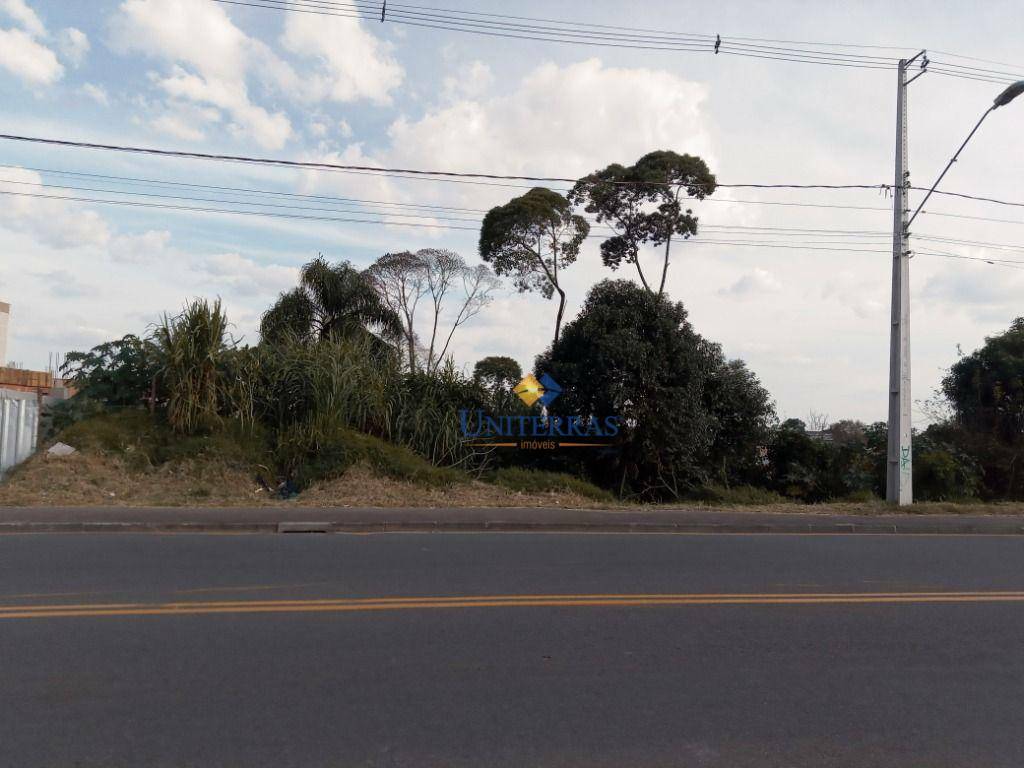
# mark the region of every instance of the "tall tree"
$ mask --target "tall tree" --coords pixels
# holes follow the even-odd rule
[[[422,358],[422,368],[428,372],[436,371],[446,355],[456,331],[480,312],[491,300],[500,282],[485,264],[470,268],[459,254],[445,249],[423,249],[416,252],[385,254],[366,271],[385,305],[400,317],[407,361],[410,371],[418,370]],[[429,341],[422,345],[417,328],[417,313],[422,299],[428,300]]]
[[[428,372],[436,371],[445,358],[456,330],[475,316],[491,301],[493,293],[501,283],[490,268],[482,264],[470,268],[459,254],[445,249],[425,249],[417,252],[425,265],[427,288],[431,299],[432,309],[430,342],[427,350],[426,365]],[[450,299],[454,301],[455,312],[449,315],[450,325],[442,345],[440,336],[443,332],[442,322],[446,303]]]
[[[687,239],[697,233],[698,218],[682,204],[687,197],[701,200],[715,191],[717,180],[700,157],[660,150],[646,154],[632,166],[613,164],[578,181],[568,197],[572,203],[595,215],[598,222],[610,224],[617,232],[601,244],[602,261],[612,269],[618,269],[624,261],[635,265],[643,285],[651,294],[655,292],[639,261],[641,247],[648,244],[654,247],[664,246],[662,269],[656,293],[660,297],[664,292],[670,260],[671,245],[675,237]]]
[[[426,270],[423,260],[418,254],[406,251],[395,253],[388,253],[382,256],[367,270],[367,274],[385,305],[399,316],[402,324],[402,333],[408,365],[411,372],[417,370],[417,338],[415,326],[415,316],[420,301],[428,290]]]
[[[331,264],[321,255],[301,268],[299,286],[281,295],[278,300],[262,317],[260,331],[263,340],[272,342],[289,336],[308,341],[315,341],[329,337],[370,335],[390,343],[402,338],[403,328],[401,319],[381,298],[369,276],[346,262]]]
[[[480,236],[479,251],[482,259],[491,264],[498,275],[511,275],[519,292],[539,291],[548,300],[557,292],[559,296],[559,304],[553,340],[558,341],[567,297],[560,283],[560,272],[576,261],[581,244],[589,232],[589,224],[583,217],[575,214],[568,200],[562,195],[549,189],[537,187],[501,206],[490,209],[484,218]]]
[[[1006,332],[986,338],[982,347],[954,363],[942,383],[942,388],[952,407],[957,421],[963,426],[978,432],[987,432],[997,439],[1009,443],[1024,443],[1024,316],[1013,321]]]
[[[127,335],[120,339],[107,342],[94,347],[88,352],[68,352],[60,369],[62,374],[73,381],[78,393],[105,405],[120,406],[132,406],[140,404],[151,394],[152,385],[160,366],[159,348],[150,340],[145,340],[133,335]]]
[[[602,281],[591,289],[578,316],[566,325],[562,338],[536,359],[534,370],[548,372],[563,388],[563,395],[550,407],[553,415],[587,414],[600,418],[618,415],[622,424],[617,451],[594,453],[588,460],[590,476],[616,485],[620,492],[651,500],[674,499],[714,476],[726,482],[747,482],[758,461],[758,449],[775,417],[768,393],[741,363],[727,361],[718,346],[707,341],[692,328],[683,305],[662,300],[630,281]]]
[[[981,347],[953,364],[941,385],[953,412],[953,418],[948,424],[933,424],[927,432],[952,450],[970,456],[981,469],[982,495],[987,498],[1024,499],[1024,316],[1013,321],[1007,331],[987,338]]]
[[[514,388],[522,378],[522,371],[518,362],[508,356],[488,356],[476,362],[473,374],[473,381],[484,389],[490,397],[492,404],[502,403],[510,399]]]

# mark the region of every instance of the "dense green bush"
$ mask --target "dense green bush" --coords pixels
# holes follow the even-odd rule
[[[131,334],[99,345],[86,352],[73,351],[66,354],[60,373],[72,381],[82,398],[107,406],[133,406],[141,404],[150,397],[162,362],[161,352],[152,341]]]
[[[933,434],[952,448],[952,453],[971,457],[977,466],[978,493],[986,499],[1024,499],[1024,317],[1015,319],[1009,329],[1003,333],[987,338],[981,348],[955,362],[942,383],[942,390],[953,412],[949,423],[936,425]]]
[[[552,405],[552,415],[581,414],[603,418],[614,414],[622,419],[622,431],[614,450],[595,452],[582,459],[587,476],[603,479],[606,485],[624,496],[647,500],[684,498],[712,478],[724,483],[752,481],[761,467],[759,449],[766,441],[775,414],[767,393],[740,362],[728,362],[717,345],[708,342],[693,330],[682,304],[666,301],[627,281],[603,281],[592,289],[579,316],[566,326],[559,340],[536,361],[536,371],[548,373],[563,386],[564,394]]]

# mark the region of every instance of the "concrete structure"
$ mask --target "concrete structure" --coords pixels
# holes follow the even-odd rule
[[[10,312],[10,304],[0,301],[0,366],[5,365],[7,360],[7,341]]]
[[[38,395],[32,392],[4,389],[0,389],[0,474],[29,457],[36,450],[39,430],[40,404]]]

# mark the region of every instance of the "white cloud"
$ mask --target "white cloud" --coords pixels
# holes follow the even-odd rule
[[[477,98],[486,94],[493,84],[494,76],[489,66],[482,61],[475,61],[459,69],[457,74],[445,77],[443,81],[443,93],[448,100],[457,100],[463,98]]]
[[[79,90],[82,94],[93,100],[97,103],[103,106],[109,106],[110,102],[108,93],[102,86],[91,83],[85,83]]]
[[[34,39],[30,33],[20,29],[0,29],[0,68],[6,69],[32,85],[50,85],[61,79],[64,73],[64,69],[54,52]]]
[[[464,170],[490,169],[510,173],[526,171],[580,175],[613,162],[631,163],[654,148],[669,148],[709,156],[710,142],[701,106],[707,95],[706,87],[661,70],[604,67],[598,59],[592,59],[562,67],[550,63],[539,66],[526,76],[514,91],[489,98],[464,99],[430,112],[417,121],[398,119],[388,130],[393,145],[388,157],[408,163]]]
[[[1024,293],[1024,274],[1012,269],[983,263],[971,264],[958,264],[953,267],[947,267],[928,277],[920,294],[921,299],[943,307],[947,313],[966,313],[975,320],[982,322],[1005,319],[1021,313],[1020,298]]]
[[[842,271],[824,282],[821,291],[821,298],[838,304],[852,311],[860,319],[876,319],[882,317],[887,309],[888,290],[884,283],[878,280],[862,280],[849,271]]]
[[[233,127],[238,134],[247,134],[263,147],[275,149],[282,147],[291,135],[292,128],[288,117],[282,112],[272,114],[250,102],[244,82],[214,78],[208,79],[175,66],[170,76],[159,80],[159,86],[172,98],[189,100],[199,104],[209,104],[227,111],[234,120]]]
[[[64,58],[76,67],[80,65],[89,51],[91,46],[86,34],[77,28],[70,27],[62,30],[58,39],[58,46]]]
[[[211,256],[201,260],[198,266],[199,270],[209,276],[210,287],[223,287],[236,294],[248,296],[257,295],[272,295],[294,286],[297,281],[299,272],[297,268],[275,264],[262,265],[237,253],[224,253]]]
[[[90,283],[82,280],[78,274],[65,269],[53,269],[39,274],[38,277],[43,278],[48,291],[54,296],[63,299],[83,298],[95,295],[97,291],[96,287]]]
[[[150,230],[138,235],[118,235],[111,242],[108,249],[113,261],[132,263],[153,262],[166,254],[171,238],[171,232],[164,230]]]
[[[32,36],[39,37],[45,37],[47,33],[44,25],[33,9],[23,0],[0,0],[0,12],[4,13],[10,17]]]
[[[219,123],[221,119],[221,112],[215,108],[199,106],[188,102],[172,101],[167,104],[163,110],[150,121],[150,125],[158,131],[186,141],[200,141],[206,138],[205,130],[208,126]]]
[[[170,69],[154,77],[154,85],[172,99],[213,107],[227,114],[227,129],[236,135],[248,137],[267,149],[281,149],[295,133],[285,110],[271,110],[257,104],[250,89],[250,80],[283,98],[306,104],[323,100],[346,102],[361,99],[387,104],[392,90],[402,82],[403,70],[390,54],[389,46],[365,30],[357,19],[311,16],[307,14],[287,14],[280,45],[300,59],[309,62],[309,70],[300,73],[262,41],[248,35],[233,23],[224,7],[209,0],[124,0],[110,26],[111,48],[122,53],[138,53],[165,61]],[[172,118],[162,118],[159,127],[181,136],[201,134],[199,127],[189,130]]]
[[[758,296],[768,293],[776,293],[782,290],[782,283],[770,272],[761,268],[756,268],[751,272],[742,276],[729,286],[718,291],[719,295],[730,297]]]
[[[389,103],[391,91],[401,84],[404,77],[404,70],[391,55],[390,46],[363,29],[358,19],[332,16],[320,17],[310,14],[289,14],[285,23],[285,29],[281,42],[285,49],[299,57],[316,59],[317,65],[315,71],[302,77],[298,84],[302,95],[310,101],[325,99],[342,102],[366,99],[378,103]]]
[[[270,112],[252,102],[246,80],[249,69],[281,82],[295,77],[288,65],[280,60],[260,42],[249,37],[233,24],[223,8],[207,0],[125,0],[111,24],[110,42],[114,50],[123,53],[139,53],[163,59],[172,65],[167,76],[157,77],[156,84],[171,97],[215,107],[228,113],[233,121],[231,127],[235,133],[250,137],[264,148],[280,149],[292,134],[291,123],[283,112]]]
[[[248,37],[232,23],[224,9],[208,0],[125,0],[111,22],[111,45],[121,53],[138,52],[161,58],[171,63],[182,62],[212,78],[228,80],[239,80],[243,78],[248,56]]]
[[[103,246],[110,240],[110,231],[105,221],[97,213],[85,209],[79,204],[54,198],[60,195],[59,191],[41,186],[42,180],[39,173],[20,168],[9,168],[4,173],[4,179],[11,183],[0,185],[4,190],[16,194],[4,195],[4,205],[0,206],[0,226],[12,231],[29,234],[37,242],[60,249],[82,246]],[[45,195],[49,198],[31,197],[26,195]]]

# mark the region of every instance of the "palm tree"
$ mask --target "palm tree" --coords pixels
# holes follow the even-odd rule
[[[328,338],[348,338],[366,336],[392,343],[401,337],[402,325],[399,316],[384,304],[368,276],[345,261],[331,266],[322,255],[302,267],[298,287],[281,294],[278,300],[262,317],[260,331],[263,340],[273,342],[291,337],[310,342]]]

